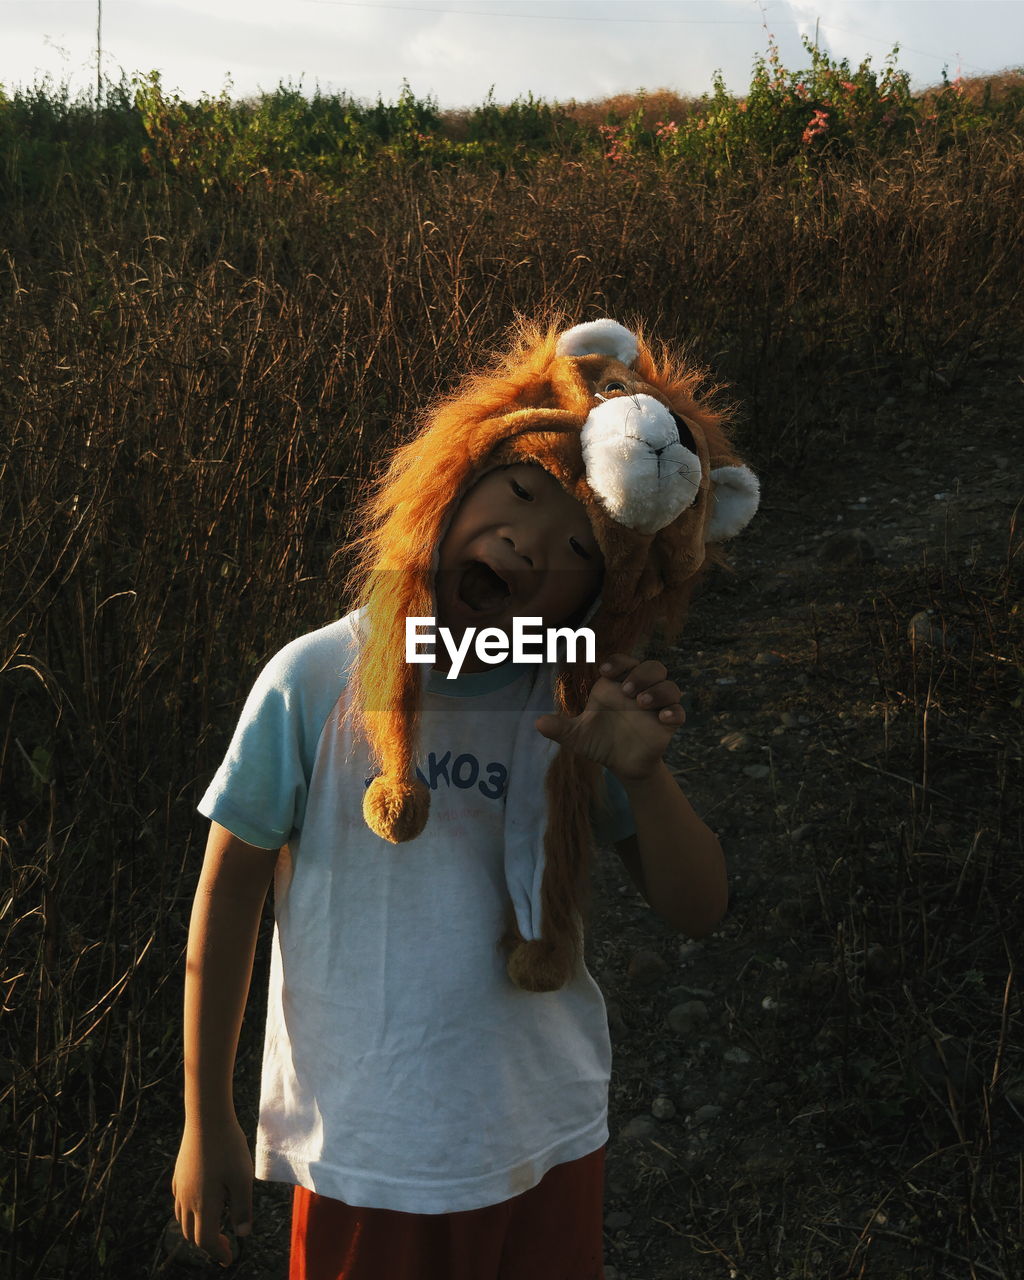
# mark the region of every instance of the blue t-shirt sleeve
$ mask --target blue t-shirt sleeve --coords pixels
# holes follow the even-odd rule
[[[613,844],[635,833],[635,821],[624,789],[620,781],[606,769],[604,775],[606,805],[595,802],[592,808],[592,828],[595,840],[601,844]]]
[[[324,726],[347,681],[350,646],[344,620],[291,643],[273,657],[259,675],[247,699],[226,754],[199,805],[199,811],[248,844],[276,850],[301,828],[317,745]]]

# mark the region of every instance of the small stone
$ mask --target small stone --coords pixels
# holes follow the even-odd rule
[[[778,653],[768,651],[757,654],[754,660],[755,665],[774,665],[782,663],[783,659]]]
[[[674,1118],[676,1114],[676,1108],[672,1099],[664,1095],[659,1095],[652,1103],[651,1111],[653,1116],[658,1120],[662,1121]]]
[[[635,981],[642,983],[652,983],[665,974],[668,966],[661,956],[655,952],[648,949],[641,949],[634,953],[629,963],[628,970],[628,976]]]
[[[653,1136],[657,1129],[657,1123],[651,1115],[644,1114],[635,1116],[624,1125],[619,1136],[626,1139],[641,1139]]]
[[[682,986],[682,985],[673,989],[672,994],[674,998],[678,995],[686,995],[693,999],[705,1001],[715,999],[716,993],[712,989],[694,986]]]
[[[693,1117],[694,1124],[702,1125],[713,1123],[722,1113],[723,1107],[712,1104],[705,1104],[700,1107],[694,1112]]]
[[[690,1069],[674,1073],[673,1079],[680,1087],[677,1096],[680,1108],[685,1112],[692,1113],[707,1103],[709,1094],[705,1086],[686,1082],[690,1077]]]
[[[754,780],[762,780],[768,778],[771,772],[770,767],[766,765],[752,765],[744,767],[742,771],[744,775]]]
[[[738,751],[746,749],[749,745],[749,739],[747,735],[741,732],[734,731],[726,734],[719,741],[719,745],[729,751]]]
[[[818,552],[818,558],[823,563],[840,567],[851,567],[873,563],[877,560],[877,554],[870,540],[859,530],[850,530],[837,533],[828,538]]]
[[[735,1046],[725,1051],[723,1055],[723,1060],[734,1065],[748,1065],[751,1061],[751,1055],[745,1050],[737,1046]]]
[[[764,1185],[773,1180],[784,1176],[791,1171],[792,1156],[782,1148],[763,1147],[758,1143],[742,1151],[741,1165],[746,1182]]]
[[[689,1035],[709,1022],[709,1014],[706,1004],[699,1000],[692,1000],[677,1005],[671,1009],[667,1016],[668,1025],[677,1035]]]
[[[952,639],[941,621],[935,621],[929,610],[922,610],[912,616],[908,624],[907,635],[912,644],[947,651],[953,647]]]
[[[792,713],[787,711],[782,713],[780,717],[780,725],[786,729],[798,727],[798,717]]]
[[[790,834],[790,839],[795,843],[803,843],[810,839],[814,833],[814,825],[809,823],[805,823],[794,829]]]

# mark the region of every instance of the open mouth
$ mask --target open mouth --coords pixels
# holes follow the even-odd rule
[[[476,612],[489,612],[502,607],[512,594],[509,585],[493,570],[482,561],[473,561],[466,567],[461,576],[457,593],[461,602]]]

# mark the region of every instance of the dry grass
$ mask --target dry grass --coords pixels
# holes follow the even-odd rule
[[[667,88],[660,88],[640,94],[623,94],[582,102],[572,101],[563,105],[568,117],[581,127],[593,130],[607,122],[620,123],[632,117],[640,120],[644,129],[651,133],[659,123],[670,121],[680,122],[699,112],[702,108],[701,99],[681,95]]]
[[[827,439],[837,400],[878,375],[955,381],[975,356],[1020,344],[1021,151],[990,137],[971,148],[806,180],[769,173],[754,188],[693,185],[682,172],[540,160],[525,174],[464,173],[382,162],[331,193],[303,175],[255,174],[244,187],[60,183],[14,212],[0,268],[0,341],[7,368],[0,394],[0,697],[4,712],[0,744],[4,1053],[0,1090],[6,1111],[0,1198],[12,1278],[133,1274],[130,1259],[157,1228],[139,1219],[140,1204],[163,1220],[176,1120],[180,962],[201,834],[193,812],[257,665],[284,640],[342,612],[343,592],[327,570],[362,482],[435,392],[481,355],[514,314],[561,306],[580,316],[642,318],[650,331],[684,342],[731,380],[748,408],[747,443],[761,461],[798,459]],[[937,950],[926,904],[934,879],[959,880],[951,915],[974,922],[994,869],[983,842],[965,867],[940,843],[920,852],[935,823],[916,809],[898,840],[902,955],[947,970],[965,1018],[971,930]],[[973,1044],[968,1026],[910,998],[913,1043],[937,1043],[931,1027],[956,1035],[979,1073],[968,1106],[986,1116],[998,1089],[1000,1043]],[[936,682],[969,702],[983,665],[956,672],[915,667],[905,722],[927,738],[935,793]],[[987,1128],[957,1137],[969,1186],[984,1190]],[[967,712],[945,727],[970,764],[979,742]],[[866,905],[854,898],[842,925],[849,954],[858,953]],[[894,681],[898,670],[884,615],[870,641]],[[977,945],[999,950],[996,920]],[[964,1127],[959,1102],[949,1102],[949,1125]]]
[[[845,724],[837,718],[831,750],[836,783],[845,778],[845,846],[818,868],[814,929],[833,943],[827,967],[810,980],[827,1011],[803,1082],[809,1098],[821,1104],[830,1147],[855,1151],[873,1175],[864,1188],[876,1211],[853,1235],[834,1208],[835,1235],[848,1246],[848,1275],[878,1275],[879,1254],[906,1254],[909,1274],[1013,1277],[1021,1262],[1024,1189],[1019,1176],[1020,1135],[1024,1129],[1024,1056],[1021,1052],[1020,904],[1024,890],[1024,781],[1020,714],[1024,645],[1019,604],[1024,579],[1019,532],[1013,532],[1003,569],[975,575],[952,567],[903,575],[863,608],[857,629],[838,612],[820,637],[825,661],[851,677]],[[843,731],[854,717],[878,726],[875,748],[851,751]],[[870,653],[876,674],[864,706],[857,700],[863,657]]]

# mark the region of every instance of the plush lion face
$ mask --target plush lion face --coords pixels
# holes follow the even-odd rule
[[[660,374],[633,334],[610,319],[577,326],[561,334],[543,372],[527,381],[506,411],[479,423],[475,453],[483,454],[483,441],[494,440],[485,466],[527,460],[541,465],[585,506],[606,563],[603,613],[620,616],[652,605],[657,616],[659,598],[667,604],[703,564],[706,545],[737,534],[755,513],[759,495],[757,480],[746,466],[734,465],[715,418],[703,412],[671,377]]]

